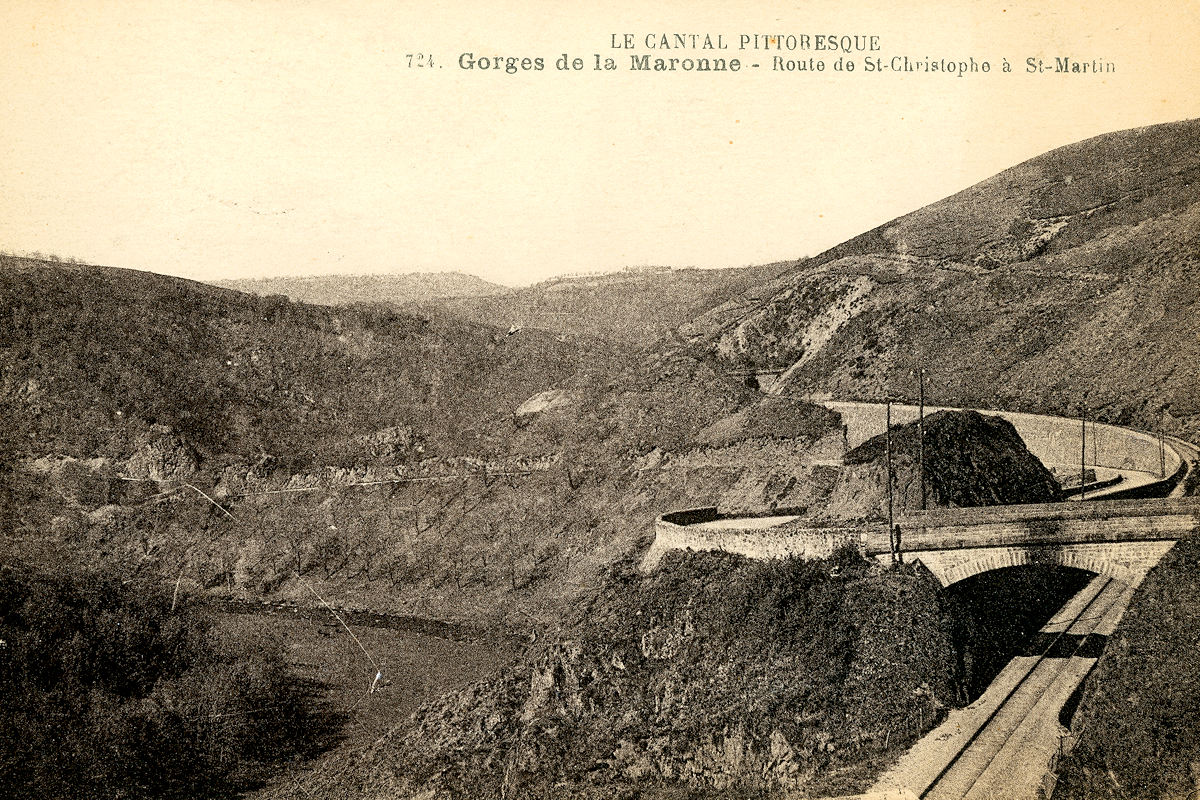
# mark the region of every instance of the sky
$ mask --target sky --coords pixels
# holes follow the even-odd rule
[[[725,2],[593,3],[580,10],[558,2],[258,1],[10,0],[0,38],[0,249],[148,270],[203,280],[288,275],[459,270],[513,286],[560,274],[647,265],[722,267],[791,259],[817,252],[1040,153],[1108,131],[1200,116],[1200,4],[1187,0],[1141,3],[962,0],[926,2]],[[856,71],[835,70],[837,51],[737,49],[741,35],[877,35],[878,51],[849,53]],[[987,74],[867,72],[863,58],[903,58],[989,61]],[[655,72],[630,69],[630,56],[741,58],[741,72]],[[650,49],[645,36],[676,32],[722,35],[728,49],[708,51]],[[543,58],[544,69],[516,72],[461,68],[462,55]],[[1027,73],[1027,59],[1112,63],[1115,71],[1100,74]],[[824,72],[772,70],[773,58],[825,61]],[[557,70],[562,54],[584,59],[584,70]],[[617,71],[592,70],[595,53],[618,62]],[[635,49],[612,47],[629,33]]]

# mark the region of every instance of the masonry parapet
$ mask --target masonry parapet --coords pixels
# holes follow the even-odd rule
[[[666,552],[673,550],[694,551],[722,551],[757,559],[797,557],[808,559],[827,558],[843,547],[849,546],[865,551],[865,536],[872,526],[811,527],[798,522],[794,517],[782,516],[760,517],[732,517],[720,515],[714,506],[669,512],[656,519],[654,543],[643,558],[641,569],[646,572],[653,570]]]

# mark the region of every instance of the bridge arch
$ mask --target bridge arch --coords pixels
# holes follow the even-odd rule
[[[1136,585],[1173,545],[1175,541],[1136,541],[1132,542],[1110,542],[1041,546],[1012,546],[906,552],[906,560],[920,561],[945,588],[980,573],[1011,567],[1030,565],[1053,565],[1080,569]]]

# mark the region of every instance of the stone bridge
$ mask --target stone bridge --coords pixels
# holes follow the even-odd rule
[[[922,563],[944,587],[985,571],[1030,564],[1058,564],[1116,578],[1127,584],[1137,584],[1174,544],[1200,527],[1200,499],[1166,498],[1183,478],[1194,450],[1171,439],[1163,443],[1146,432],[1110,425],[1089,426],[1089,463],[1122,471],[1122,481],[1106,492],[1109,498],[1082,503],[1052,503],[900,512],[895,521],[901,532],[901,558]],[[655,540],[642,562],[643,570],[652,570],[668,550],[719,550],[756,558],[825,558],[841,547],[852,546],[870,558],[891,559],[891,549],[886,524],[877,523],[846,527],[810,527],[793,515],[722,518],[713,507],[666,513],[656,520]],[[1040,415],[985,411],[1011,420],[1033,453],[1044,461],[1064,463],[1072,452],[1078,457],[1081,441],[1078,421]],[[884,406],[862,403],[826,403],[843,415],[852,446],[882,431]],[[915,407],[894,406],[894,423],[916,413]]]
[[[901,530],[901,557],[925,565],[944,587],[986,571],[1030,564],[1053,564],[1077,568],[1116,579],[1134,586],[1178,540],[1191,534],[1200,524],[1200,499],[1159,499],[1099,501],[1079,504],[1049,504],[963,509],[945,509],[907,514],[898,519]],[[881,559],[891,558],[885,532],[868,533],[863,540],[864,552]]]
[[[1176,542],[1200,527],[1200,498],[1117,500],[934,510],[904,514],[895,521],[901,532],[901,559],[923,564],[944,587],[985,571],[1029,564],[1054,564],[1078,568],[1136,585]],[[892,557],[885,523],[850,527],[804,527],[795,517],[721,518],[714,507],[665,514],[657,520],[655,541],[642,562],[642,570],[651,570],[668,550],[717,550],[760,559],[785,557],[826,558],[842,547],[852,546],[868,557],[884,561]]]

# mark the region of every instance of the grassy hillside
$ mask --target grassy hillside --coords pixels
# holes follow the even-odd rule
[[[783,263],[742,268],[708,269],[632,268],[613,273],[557,277],[526,287],[508,288],[459,272],[334,276],[303,276],[217,281],[213,285],[261,295],[283,295],[292,300],[325,305],[352,305],[356,303],[381,303],[419,315],[444,311],[456,318],[503,329],[519,328],[605,339],[636,347],[650,344],[733,293],[744,291],[772,278],[786,267]]]
[[[353,789],[371,796],[417,796],[424,790],[451,797],[681,797],[689,789],[704,789],[693,796],[755,797],[781,790],[813,792],[856,785],[876,761],[898,751],[932,723],[954,695],[955,652],[949,623],[938,601],[935,582],[905,570],[879,575],[853,553],[833,562],[752,562],[722,553],[670,556],[652,577],[616,572],[572,616],[571,637],[540,646],[506,674],[445,697],[422,710],[411,728],[371,752],[351,777]]]
[[[1163,412],[1169,430],[1200,434],[1200,385],[1192,365],[1200,355],[1200,121],[1189,121],[1105,135],[1047,153],[797,264],[773,281],[725,301],[681,330],[698,351],[729,365],[752,364],[786,370],[780,389],[791,393],[822,392],[857,398],[916,397],[916,369],[926,367],[929,398],[944,404],[1074,413],[1085,405],[1104,419],[1155,428]]]
[[[752,561],[722,553],[671,553],[650,576],[613,569],[574,610],[563,636],[540,642],[501,675],[430,703],[395,735],[363,755],[337,787],[315,781],[305,787],[321,798],[348,792],[370,796],[481,798],[754,798],[838,796],[864,790],[878,771],[939,721],[945,709],[972,701],[1033,630],[1087,581],[1082,572],[1050,568],[992,573],[959,592],[944,592],[923,568],[899,565],[884,568],[847,550],[826,561]]]
[[[661,510],[712,498],[741,467],[735,455],[699,469],[675,470],[672,457],[696,448],[701,430],[757,400],[758,394],[681,351],[636,353],[618,346],[531,330],[514,333],[436,315],[408,315],[377,306],[317,307],[138,272],[7,259],[0,277],[5,325],[0,360],[5,452],[0,510],[5,532],[23,545],[52,544],[79,558],[116,561],[198,590],[312,599],[311,587],[340,602],[473,621],[549,620],[606,565],[641,548]],[[788,435],[802,442],[825,431],[821,414]],[[549,405],[535,400],[548,391],[559,400]],[[745,434],[729,438],[729,447],[744,446]]]
[[[369,447],[358,438],[378,435],[393,446],[381,458],[394,463],[487,448],[492,427],[525,399],[574,375],[587,348],[535,332],[509,337],[493,329],[441,318],[402,314],[377,306],[332,309],[295,303],[278,296],[260,297],[148,273],[0,257],[0,395],[13,404],[13,424],[32,453],[127,458],[143,444],[148,426],[166,426],[200,461],[226,455],[255,460],[267,454],[291,468],[370,461]]]

